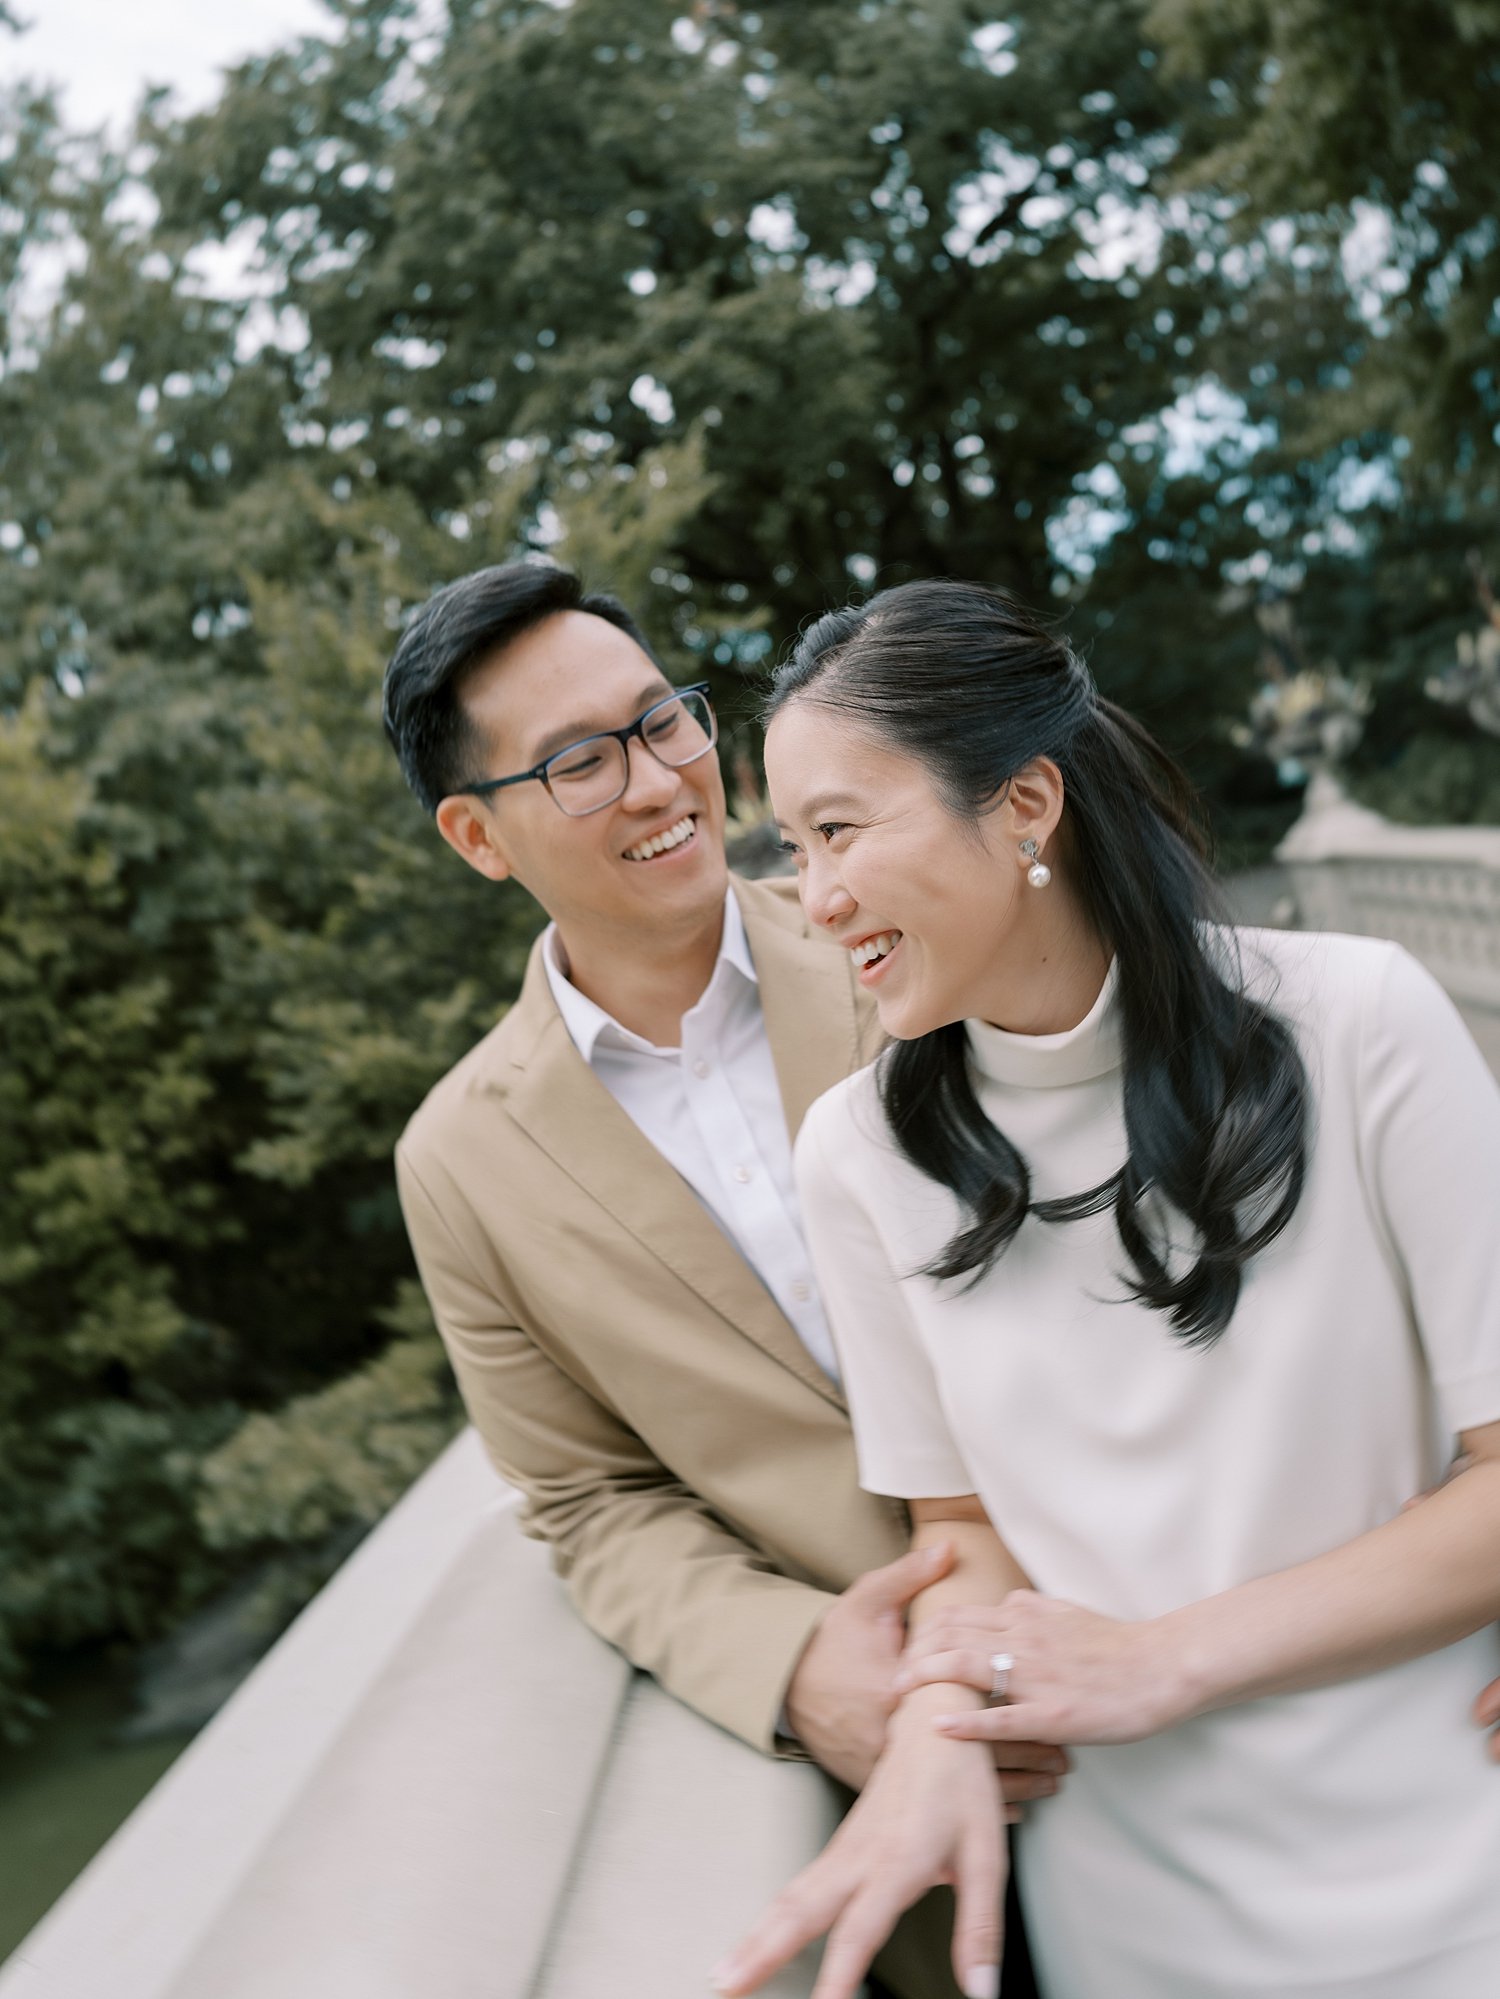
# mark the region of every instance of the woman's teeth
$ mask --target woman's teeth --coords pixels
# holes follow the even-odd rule
[[[691,836],[694,830],[695,822],[692,815],[687,815],[663,833],[625,851],[624,858],[634,861],[646,860],[681,844]]]
[[[852,956],[857,967],[863,969],[885,957],[900,940],[902,933],[894,930],[868,939],[852,948]]]

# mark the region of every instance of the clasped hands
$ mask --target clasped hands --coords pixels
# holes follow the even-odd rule
[[[1189,1665],[1175,1652],[1171,1630],[1157,1620],[1123,1621],[1021,1588],[995,1605],[942,1611],[903,1649],[900,1634],[906,1602],[947,1570],[951,1551],[929,1548],[866,1578],[835,1605],[822,1631],[822,1658],[809,1646],[804,1715],[789,1697],[792,1724],[819,1762],[864,1790],[821,1856],[791,1882],[713,1979],[723,1995],[750,1994],[817,1937],[829,1936],[812,1999],[854,1999],[870,1964],[902,1913],[934,1885],[955,1889],[954,1972],[968,1999],[997,1999],[1001,1950],[1000,1915],[1007,1861],[1000,1823],[1018,1799],[1054,1791],[1061,1771],[1044,1759],[1063,1745],[1138,1741],[1185,1720],[1201,1706]],[[822,1734],[823,1747],[842,1767],[819,1753],[821,1675],[847,1647],[863,1656],[865,1688],[882,1655],[891,1665],[878,1743],[870,1719],[876,1703],[861,1703],[862,1719]],[[1490,1752],[1500,1762],[1499,1680],[1481,1694],[1472,1718],[1492,1732]],[[997,1653],[1011,1658],[1004,1704],[988,1705]],[[861,1623],[879,1633],[878,1645],[853,1645]]]
[[[940,1613],[903,1649],[901,1632],[904,1604],[950,1567],[951,1549],[924,1549],[861,1580],[831,1611],[793,1684],[788,1717],[820,1764],[865,1787],[823,1853],[779,1894],[751,1934],[713,1976],[725,1995],[750,1994],[817,1937],[828,1936],[813,1999],[853,1999],[871,1963],[903,1912],[937,1884],[954,1889],[953,1971],[967,1999],[997,1999],[1002,1949],[1001,1913],[1007,1861],[1001,1821],[1016,1816],[1017,1802],[1054,1791],[1067,1764],[1060,1745],[1070,1740],[1125,1741],[1172,1724],[1185,1680],[1173,1674],[1150,1624],[1127,1624],[1019,1589],[994,1608],[957,1608]],[[863,1700],[821,1701],[838,1656],[846,1672],[862,1671]],[[986,1706],[997,1651],[1014,1656],[1006,1705]]]
[[[911,1553],[862,1577],[834,1602],[805,1651],[787,1692],[787,1717],[797,1741],[822,1768],[855,1791],[864,1788],[886,1746],[889,1725],[901,1694],[896,1682],[906,1647],[905,1612],[914,1597],[948,1572],[955,1556],[952,1546],[945,1544]],[[1053,1794],[1069,1765],[1061,1747],[1009,1736],[995,1748],[1009,1818],[1017,1806]]]

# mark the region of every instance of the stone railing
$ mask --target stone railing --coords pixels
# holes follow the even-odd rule
[[[1301,927],[1389,937],[1405,946],[1430,969],[1460,1005],[1500,1012],[1500,827],[1408,827],[1394,824],[1350,801],[1326,775],[1318,775],[1309,788],[1306,808],[1277,850],[1277,858],[1290,872]]]
[[[518,1532],[515,1496],[498,1482],[471,1431],[456,1441],[352,1557],[0,1971],[0,1999],[602,1999],[704,1999],[710,1969],[791,1873],[822,1847],[840,1813],[836,1791],[812,1766],[765,1759],[674,1702],[582,1626],[553,1577],[544,1551]],[[778,1999],[804,1999],[816,1966],[802,1959],[764,1990]]]

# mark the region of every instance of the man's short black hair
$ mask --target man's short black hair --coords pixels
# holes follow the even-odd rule
[[[440,801],[465,784],[493,774],[478,767],[488,748],[458,700],[459,685],[466,672],[548,616],[574,609],[603,618],[627,634],[657,663],[648,643],[628,611],[612,595],[585,591],[579,577],[554,563],[514,562],[484,568],[438,590],[409,623],[385,671],[383,691],[383,723],[409,785],[426,812],[434,814]]]

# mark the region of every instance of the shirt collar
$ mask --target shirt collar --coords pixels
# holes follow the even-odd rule
[[[560,934],[555,923],[548,925],[542,937],[542,959],[551,991],[572,1041],[586,1063],[592,1064],[597,1046],[642,1053],[677,1057],[678,1049],[663,1050],[626,1028],[573,985],[564,969]],[[710,1004],[712,996],[723,992],[727,970],[753,985],[758,983],[741,912],[732,888],[726,897],[722,935],[714,972],[698,1007]]]

